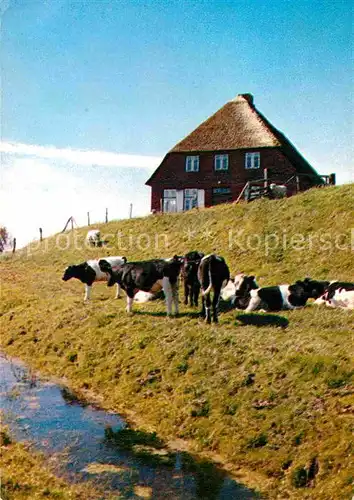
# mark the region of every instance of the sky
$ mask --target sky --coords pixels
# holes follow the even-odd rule
[[[1,0],[1,84],[2,88],[1,129],[0,224],[5,224],[21,245],[38,236],[38,228],[43,227],[44,235],[60,231],[71,214],[80,225],[86,225],[89,210],[92,222],[103,221],[106,207],[111,218],[126,218],[129,212],[129,205],[133,202],[133,216],[149,213],[150,188],[143,185],[169,149],[228,101],[240,93],[252,92],[257,109],[289,138],[318,172],[324,174],[336,172],[338,183],[354,181],[353,152],[353,49],[353,10],[348,0],[205,0],[90,0]]]

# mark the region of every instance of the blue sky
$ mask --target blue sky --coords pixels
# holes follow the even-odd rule
[[[93,208],[97,221],[109,201],[112,216],[125,217],[130,200],[136,204],[136,214],[149,211],[149,190],[143,185],[153,169],[155,163],[177,142],[238,93],[251,92],[260,111],[298,147],[301,152],[320,173],[337,172],[339,182],[353,181],[353,13],[347,0],[302,1],[266,0],[230,1],[156,1],[7,0],[8,7],[2,17],[2,142],[63,149],[111,152],[117,154],[117,165],[107,165],[96,156],[96,168],[88,166],[80,155],[67,158],[29,154],[24,147],[3,154],[3,190],[12,191],[18,189],[19,173],[23,172],[22,196],[38,199],[31,210],[31,221],[43,213],[44,198],[40,194],[52,192],[52,206],[46,197],[47,213],[55,214],[55,222],[48,216],[45,222],[50,232],[60,230],[59,219],[65,221],[69,210],[75,210],[74,216],[83,224],[86,212],[91,206],[89,196],[99,189]],[[75,202],[58,207],[65,189],[50,181],[52,173],[72,185],[81,185],[80,198],[75,199],[75,190],[70,195]],[[40,222],[21,228],[21,216],[14,220],[0,207],[1,222],[9,225],[12,232],[22,232],[28,240]],[[122,166],[120,155],[143,155],[148,161],[139,163],[139,168]],[[36,184],[38,164],[40,174],[49,181]],[[33,183],[28,183],[28,168]]]

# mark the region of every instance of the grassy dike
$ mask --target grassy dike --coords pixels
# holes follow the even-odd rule
[[[313,190],[292,198],[278,201],[260,200],[250,204],[228,205],[188,213],[159,215],[98,225],[111,243],[103,249],[85,249],[83,243],[87,227],[69,235],[70,244],[66,250],[64,237],[52,237],[1,260],[1,289],[0,322],[2,348],[7,354],[21,358],[43,373],[66,378],[70,386],[99,396],[104,407],[123,412],[132,421],[149,430],[155,430],[160,437],[219,460],[242,481],[270,498],[348,499],[352,491],[350,406],[353,402],[352,393],[354,312],[309,306],[302,310],[283,312],[277,316],[278,321],[261,327],[243,323],[241,311],[222,312],[219,326],[206,326],[191,308],[181,305],[181,315],[174,319],[167,319],[163,302],[135,305],[136,313],[130,317],[125,313],[125,300],[113,300],[114,291],[101,284],[94,284],[91,303],[83,304],[84,286],[77,281],[61,282],[62,271],[69,264],[104,255],[126,255],[129,260],[181,254],[193,249],[223,254],[233,274],[241,271],[256,275],[261,285],[285,283],[306,277],[354,280],[354,255],[351,231],[354,226],[354,184],[345,186]]]

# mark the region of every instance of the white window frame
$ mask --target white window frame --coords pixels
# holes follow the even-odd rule
[[[229,166],[229,155],[227,154],[216,154],[214,158],[214,167],[215,171],[223,171],[228,170]]]
[[[184,190],[184,210],[186,211],[198,207],[198,189],[190,189],[190,188]]]
[[[185,169],[186,172],[198,172],[199,170],[199,155],[192,155],[190,156],[186,156]]]
[[[163,192],[163,212],[166,213],[172,213],[177,212],[177,190],[175,189],[165,189]]]
[[[245,155],[245,169],[259,169],[260,167],[260,152],[247,152]]]

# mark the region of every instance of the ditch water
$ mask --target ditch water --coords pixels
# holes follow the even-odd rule
[[[65,387],[39,378],[18,360],[9,359],[0,354],[0,405],[3,421],[9,428],[11,435],[18,441],[28,441],[35,449],[44,453],[58,475],[74,483],[91,479],[101,490],[119,493],[119,498],[134,499],[145,498],[158,499],[196,499],[243,500],[259,498],[254,492],[237,483],[208,461],[197,461],[185,452],[173,452],[167,449],[163,442],[154,434],[130,429],[122,417],[116,414],[105,411],[79,399]]]

